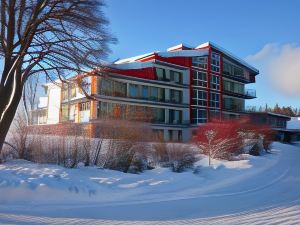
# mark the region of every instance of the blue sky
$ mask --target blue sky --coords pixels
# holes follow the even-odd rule
[[[241,58],[245,59],[260,70],[261,74],[257,78],[257,83],[248,87],[257,89],[258,99],[247,101],[247,105],[263,105],[267,104],[291,105],[295,107],[300,107],[300,70],[298,61],[300,65],[300,31],[299,27],[300,15],[300,1],[294,0],[285,1],[273,0],[253,0],[249,1],[235,0],[218,0],[212,1],[189,0],[107,0],[106,15],[110,21],[110,29],[120,42],[112,47],[113,52],[109,60],[128,57],[154,51],[162,51],[171,46],[181,43],[186,43],[194,46],[207,41],[211,41],[223,47]]]

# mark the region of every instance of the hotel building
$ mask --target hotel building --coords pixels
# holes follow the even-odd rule
[[[257,69],[220,47],[210,42],[207,42],[196,47],[192,47],[181,44],[170,48],[163,52],[154,52],[130,58],[120,60],[108,66],[104,69],[97,69],[88,76],[81,79],[83,90],[74,83],[57,85],[50,83],[45,85],[47,96],[41,98],[39,107],[35,112],[35,124],[53,124],[66,122],[85,123],[92,123],[97,120],[111,116],[129,120],[133,115],[146,114],[152,115],[150,121],[153,130],[161,133],[167,141],[188,141],[191,137],[193,129],[213,118],[232,118],[237,117],[245,112],[245,100],[256,98],[255,90],[248,90],[245,86],[251,83],[255,83],[255,77],[260,73]],[[83,92],[88,94],[92,97],[88,99]]]

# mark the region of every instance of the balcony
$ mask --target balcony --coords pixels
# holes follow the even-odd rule
[[[232,96],[241,98],[246,99],[252,99],[256,98],[256,90],[252,89],[247,89],[243,91],[245,92],[241,93],[240,93],[229,90],[224,89],[223,92],[224,94]]]
[[[238,81],[245,84],[253,83],[254,81],[250,78],[248,78],[243,75],[232,75],[228,73],[224,72],[222,73],[223,77],[233,80]]]
[[[229,104],[224,104],[223,110],[225,111],[234,112],[240,113],[245,111],[244,107],[241,105],[236,104],[232,104],[228,105]]]
[[[171,120],[167,121],[161,121],[153,119],[152,121],[151,119],[151,123],[155,126],[188,126],[190,124],[190,120],[175,120],[169,121]]]

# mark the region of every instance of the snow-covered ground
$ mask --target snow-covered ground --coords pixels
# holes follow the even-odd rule
[[[200,169],[196,175],[191,171],[178,174],[172,172],[166,168],[159,168],[140,174],[125,174],[120,172],[91,168],[68,169],[53,165],[34,164],[26,161],[18,160],[0,165],[0,224],[143,224],[259,224],[263,223],[292,224],[300,224],[300,147],[275,143],[271,154],[258,157],[246,156],[244,161],[214,161],[214,167],[207,167],[207,158],[203,158],[198,164]]]

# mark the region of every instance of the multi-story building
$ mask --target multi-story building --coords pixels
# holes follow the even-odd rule
[[[255,98],[255,90],[246,90],[244,85],[255,82],[255,76],[259,74],[259,71],[242,60],[214,44],[208,42],[193,48],[182,44],[170,48],[165,52],[155,52],[131,58],[120,60],[101,70],[96,70],[82,80],[83,91],[74,84],[67,84],[59,85],[47,84],[47,104],[43,109],[47,109],[47,116],[39,120],[48,124],[69,121],[80,123],[86,123],[113,115],[119,118],[129,118],[140,113],[150,114],[152,127],[156,132],[161,132],[166,140],[186,141],[190,139],[192,130],[199,125],[205,123],[213,117],[224,118],[230,118],[238,116],[245,111],[245,100]],[[93,98],[87,98],[83,92],[88,94]]]

